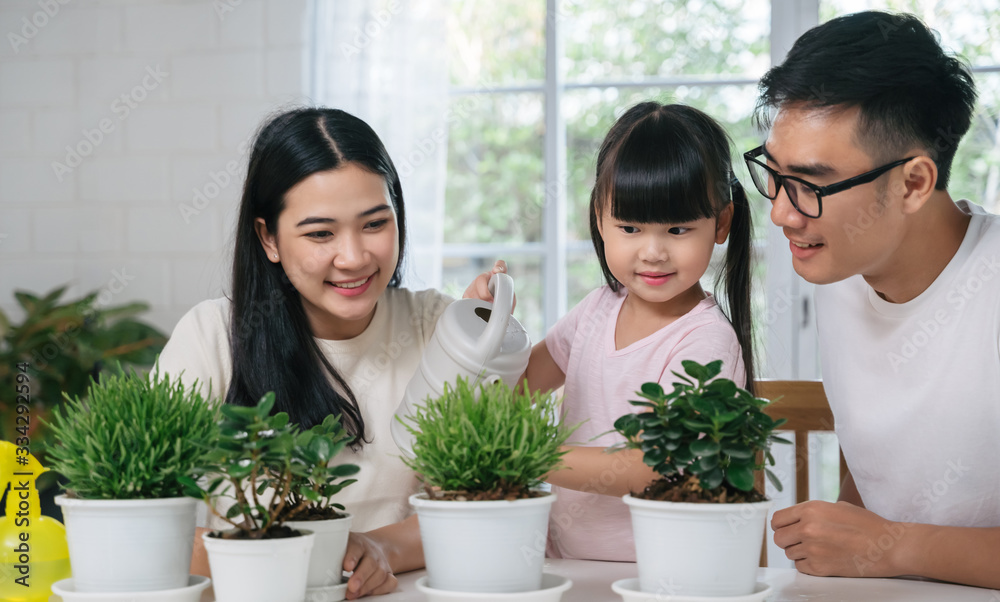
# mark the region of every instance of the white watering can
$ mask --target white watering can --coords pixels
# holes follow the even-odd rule
[[[399,420],[408,417],[429,397],[437,397],[443,394],[445,382],[453,386],[460,375],[476,385],[481,382],[490,383],[501,380],[512,388],[526,369],[531,349],[530,341],[524,328],[511,314],[514,297],[512,277],[504,273],[495,273],[489,281],[489,289],[494,296],[493,304],[477,299],[463,299],[451,303],[439,318],[432,337],[422,356],[419,368],[409,382],[391,424],[391,433],[399,449],[411,458],[413,437]]]

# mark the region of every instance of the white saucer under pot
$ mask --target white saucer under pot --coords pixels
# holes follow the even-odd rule
[[[742,596],[731,596],[717,597],[669,595],[663,592],[655,593],[643,592],[639,587],[639,580],[635,578],[616,580],[611,586],[612,590],[623,598],[623,602],[763,602],[772,592],[771,586],[764,582],[757,582],[752,593]]]
[[[645,500],[626,495],[623,499],[630,509],[633,525],[640,591],[678,596],[729,597],[750,595],[754,592],[766,520],[771,501],[741,504],[685,503]]]
[[[428,577],[424,576],[417,580],[416,589],[424,594],[428,602],[559,602],[562,596],[572,585],[572,581],[565,577],[547,573],[543,573],[540,588],[534,591],[503,593],[477,592],[463,592],[431,588],[428,584]]]
[[[203,576],[190,575],[185,587],[165,590],[128,592],[79,592],[72,578],[59,581],[50,586],[53,594],[60,597],[63,602],[199,602],[203,591],[208,588],[212,580]]]

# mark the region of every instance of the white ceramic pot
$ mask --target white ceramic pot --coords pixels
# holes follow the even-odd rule
[[[346,551],[351,523],[351,514],[346,514],[343,518],[314,521],[286,521],[285,525],[293,529],[313,532],[315,537],[310,559],[307,581],[307,588],[316,588],[327,587],[341,583],[343,562]]]
[[[644,592],[667,596],[744,596],[754,592],[766,520],[772,501],[744,504],[682,503],[646,500],[626,495],[622,498],[630,508],[634,532],[640,589]]]
[[[535,498],[510,501],[473,501],[469,502],[430,500],[422,493],[408,498],[418,514],[429,587],[440,590],[503,593],[532,591],[541,588],[549,512],[556,495],[550,494]]]
[[[198,500],[186,497],[142,500],[83,500],[60,495],[54,500],[62,509],[65,525],[74,585],[77,592],[133,592],[177,589],[187,586],[188,582]]]
[[[303,531],[303,536],[273,539],[251,540],[228,540],[209,536],[210,532],[203,533],[202,536],[209,560],[216,602],[302,602],[306,595],[306,584],[310,555],[315,537],[311,532]]]

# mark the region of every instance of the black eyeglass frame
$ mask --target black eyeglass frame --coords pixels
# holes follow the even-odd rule
[[[769,173],[775,182],[775,189],[774,196],[770,196],[762,190],[758,182],[752,177],[756,188],[761,194],[770,200],[776,199],[779,192],[784,184],[784,180],[792,180],[801,184],[812,190],[816,194],[818,210],[815,216],[809,214],[801,209],[791,195],[787,195],[794,208],[804,216],[815,219],[821,217],[823,206],[822,200],[824,196],[832,195],[866,183],[872,182],[884,173],[917,157],[913,156],[895,161],[884,165],[859,175],[825,186],[819,186],[797,177],[783,175],[756,159],[764,154],[764,146],[762,145],[744,153],[744,159],[752,175],[753,163],[761,167]]]

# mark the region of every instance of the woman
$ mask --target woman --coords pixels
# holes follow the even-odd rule
[[[330,414],[340,414],[345,428],[356,438],[348,456],[337,460],[360,465],[359,481],[337,496],[354,516],[352,533],[343,569],[354,572],[348,583],[348,599],[391,592],[396,586],[395,573],[423,567],[423,556],[415,514],[411,517],[406,497],[418,488],[414,473],[404,466],[389,431],[391,419],[439,316],[452,299],[433,290],[413,292],[399,287],[406,240],[403,197],[398,175],[380,139],[365,122],[338,109],[302,108],[278,115],[262,127],[252,148],[237,226],[233,265],[232,298],[203,301],[181,318],[159,360],[161,372],[181,375],[186,383],[198,382],[203,392],[228,404],[251,406],[268,390],[276,393],[275,411],[284,411],[306,429]],[[489,274],[482,274],[470,286],[465,295],[491,300],[486,284]],[[207,564],[198,533],[192,571],[207,575]],[[500,261],[494,270],[506,269]]]

